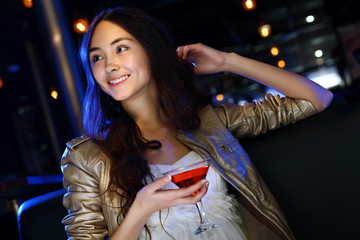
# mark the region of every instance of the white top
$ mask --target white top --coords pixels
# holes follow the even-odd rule
[[[227,193],[227,187],[225,182],[219,174],[210,166],[206,179],[210,182],[208,191],[202,200],[203,206],[208,220],[222,226],[199,234],[194,236],[192,232],[198,228],[200,221],[199,214],[195,205],[183,205],[172,207],[168,209],[163,209],[159,212],[153,213],[147,221],[147,225],[151,231],[152,239],[157,240],[161,240],[174,239],[179,240],[202,239],[225,240],[245,240],[246,238],[240,228],[241,220],[236,209],[238,204],[234,196]],[[164,172],[202,160],[201,156],[192,151],[172,165],[167,165],[155,164],[149,165],[151,171],[155,178],[160,178]],[[171,182],[163,189],[177,189],[178,187]],[[140,240],[148,239],[144,228],[139,238]],[[149,176],[147,182],[152,182]],[[166,232],[167,231],[172,237],[169,236]]]

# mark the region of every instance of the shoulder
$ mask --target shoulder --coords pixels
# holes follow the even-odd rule
[[[98,145],[90,139],[90,137],[86,135],[82,135],[73,139],[66,143],[66,148],[63,154],[61,164],[63,166],[70,163],[78,166],[82,166],[84,168],[92,168],[99,164],[101,164],[106,161],[108,158]]]
[[[67,142],[65,150],[61,158],[61,170],[63,174],[63,184],[65,188],[70,190],[75,194],[71,194],[67,199],[72,199],[71,201],[78,201],[82,200],[77,196],[81,196],[81,192],[88,191],[92,193],[97,192],[101,192],[107,188],[110,165],[110,160],[97,144],[91,140],[88,136],[82,135]],[[74,196],[77,199],[73,199]]]
[[[66,143],[66,145],[69,149],[73,150],[80,145],[86,142],[90,142],[87,144],[91,143],[89,144],[93,143],[90,139],[90,137],[84,134],[85,135],[82,135],[73,139]]]
[[[69,151],[81,153],[89,155],[90,154],[94,155],[95,154],[99,154],[102,152],[98,144],[91,140],[90,137],[84,134],[85,135],[82,135],[73,139],[66,143],[66,146]]]

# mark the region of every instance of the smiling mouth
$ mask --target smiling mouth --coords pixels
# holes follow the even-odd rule
[[[124,82],[130,75],[125,75],[123,76],[122,76],[118,78],[111,80],[108,82],[111,86],[115,86]]]

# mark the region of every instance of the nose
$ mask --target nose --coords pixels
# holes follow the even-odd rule
[[[109,62],[105,67],[105,71],[108,73],[115,72],[119,70],[119,65],[112,62]]]

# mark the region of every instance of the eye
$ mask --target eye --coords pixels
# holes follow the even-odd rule
[[[120,46],[115,50],[119,53],[120,53],[128,49],[129,48],[124,46]]]
[[[102,59],[103,58],[98,55],[93,55],[95,56],[92,56],[90,60],[91,60],[92,63],[94,63]]]

